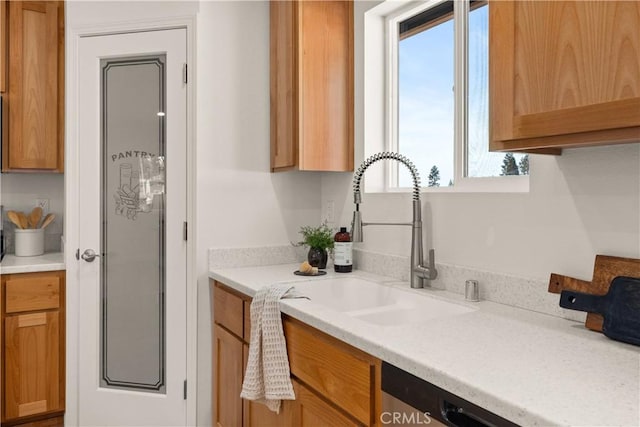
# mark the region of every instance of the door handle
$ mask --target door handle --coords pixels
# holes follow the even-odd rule
[[[92,249],[87,249],[82,253],[81,258],[87,262],[92,262],[94,261],[96,257],[100,257],[100,255],[96,254],[94,250]]]

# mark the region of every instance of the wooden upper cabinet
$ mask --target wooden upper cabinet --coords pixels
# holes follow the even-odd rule
[[[271,170],[278,171],[294,169],[313,171],[353,171],[353,5],[352,1],[270,1],[271,51]]]
[[[6,0],[0,0],[0,93],[4,93],[6,90],[7,56],[7,4]]]
[[[640,1],[502,1],[496,0],[489,3],[490,111],[490,151],[503,151],[560,152],[561,148],[640,141]]]
[[[63,149],[64,69],[64,1],[9,1],[8,6],[8,21],[9,25],[8,40],[8,88],[5,105],[8,111],[8,138],[3,143],[3,171],[38,171],[63,172]]]

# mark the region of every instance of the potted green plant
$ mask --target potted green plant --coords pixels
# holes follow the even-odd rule
[[[328,257],[328,250],[333,249],[334,245],[333,229],[329,228],[326,222],[323,222],[320,226],[316,227],[308,226],[301,227],[299,233],[303,235],[303,240],[298,243],[309,247],[308,258],[309,265],[325,270]]]

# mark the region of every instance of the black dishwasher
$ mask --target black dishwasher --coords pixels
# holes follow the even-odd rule
[[[381,417],[381,423],[387,425],[417,425],[430,424],[431,426],[441,424],[457,427],[488,427],[517,426],[517,425],[434,385],[386,362],[382,362],[382,371],[383,411]]]

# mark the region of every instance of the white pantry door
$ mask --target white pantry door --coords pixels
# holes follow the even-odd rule
[[[186,218],[186,87],[182,77],[186,56],[186,29],[174,29],[80,38],[78,50],[79,156],[79,316],[78,418],[80,426],[178,426],[186,424],[186,402],[184,398],[184,382],[186,378],[186,242],[183,236],[183,225]]]

